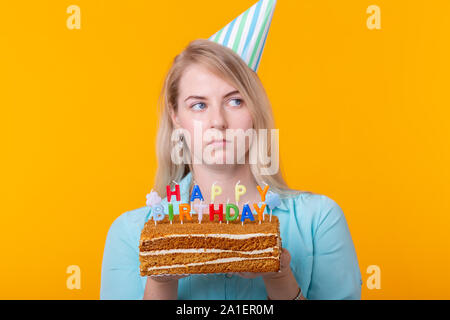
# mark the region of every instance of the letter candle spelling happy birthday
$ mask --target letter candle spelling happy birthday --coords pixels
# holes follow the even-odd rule
[[[240,214],[238,204],[240,197],[246,193],[246,187],[238,182],[235,186],[235,196],[236,204],[230,203],[228,198],[224,211],[223,204],[219,203],[218,208],[214,202],[216,196],[222,194],[222,188],[214,183],[211,189],[211,201],[209,205],[204,203],[204,199],[199,186],[195,184],[192,191],[192,194],[189,200],[191,204],[185,203],[179,204],[179,218],[182,225],[185,219],[192,220],[191,209],[194,208],[198,215],[198,222],[201,223],[205,209],[209,207],[209,220],[214,222],[214,217],[217,213],[220,224],[223,222],[225,212],[225,218],[227,222],[237,220]],[[266,185],[263,190],[258,184],[257,189],[261,196],[261,200],[258,204],[254,203],[253,207],[258,218],[259,224],[264,220],[264,212],[266,208],[270,209],[270,223],[273,209],[277,207],[281,204],[281,200],[278,194],[271,192],[267,193],[270,186]],[[156,222],[164,219],[165,213],[164,208],[161,204],[161,199],[158,193],[152,190],[147,196],[147,200],[146,205],[150,207],[151,211],[150,217]],[[172,191],[169,185],[166,186],[168,206],[168,214],[171,225],[174,218],[173,204],[171,202],[173,195],[177,201],[181,201],[180,185],[175,182],[175,189]],[[255,220],[251,207],[247,201],[243,207],[240,220],[243,226],[245,219]],[[197,198],[201,203],[194,203]],[[235,211],[232,216],[231,211]]]
[[[171,199],[174,194],[175,196],[177,201],[181,201],[180,188],[178,183],[174,182],[175,184],[175,189],[173,192],[168,184],[166,187],[167,198],[168,202],[171,202]],[[169,211],[169,218],[171,225],[174,217],[173,212],[173,204],[169,203],[168,207]]]
[[[211,189],[211,203],[215,204],[214,203],[214,201],[216,196],[221,194],[222,193],[222,189],[221,187],[217,185],[216,187],[215,183],[217,182],[214,182]]]
[[[203,209],[207,208],[209,206],[205,204],[203,204],[204,199],[202,194],[198,185],[194,185],[190,201],[194,203],[195,199],[199,199],[200,200],[200,204],[197,204],[199,203],[193,205],[196,210],[198,217],[199,224],[201,224],[202,219],[203,215]]]

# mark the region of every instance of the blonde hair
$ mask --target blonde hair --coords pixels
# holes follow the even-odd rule
[[[171,67],[166,76],[159,99],[160,117],[159,130],[158,128],[156,151],[158,163],[158,167],[156,172],[154,188],[161,197],[166,197],[166,186],[179,181],[192,171],[191,161],[187,163],[175,164],[171,158],[171,138],[174,128],[171,118],[171,112],[177,112],[178,91],[179,82],[184,70],[191,64],[197,63],[205,66],[234,85],[243,97],[253,121],[255,131],[262,129],[274,129],[274,122],[270,103],[262,84],[254,71],[248,67],[242,59],[232,50],[209,40],[199,39],[191,42],[180,54],[176,56]],[[279,162],[280,168],[276,174],[261,176],[261,166],[257,160],[257,164],[250,164],[251,171],[257,183],[262,186],[264,182],[270,186],[270,190],[277,193],[282,197],[299,194],[304,191],[290,189],[283,178],[281,172],[281,161]],[[183,153],[185,160],[189,160],[186,155],[189,154],[187,144],[183,141]],[[271,150],[271,140],[267,139],[268,144],[267,151]],[[193,185],[192,178],[190,192]]]

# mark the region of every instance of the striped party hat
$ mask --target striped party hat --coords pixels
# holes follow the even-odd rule
[[[222,29],[209,38],[209,40],[220,44],[231,49],[235,52],[245,61],[248,66],[256,72],[258,68],[270,26],[276,4],[276,0],[261,0],[235,19]]]

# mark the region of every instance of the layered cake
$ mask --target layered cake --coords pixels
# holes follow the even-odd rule
[[[186,220],[181,223],[179,216],[175,215],[171,224],[167,215],[160,221],[155,222],[151,220],[147,221],[142,231],[139,248],[140,252],[140,270],[141,276],[168,274],[196,274],[242,272],[275,272],[280,270],[281,241],[279,227],[279,221],[276,216],[272,216],[271,220],[266,216],[263,222],[246,220],[243,226],[240,220],[219,222],[217,215],[214,221],[210,221],[208,216],[199,223],[197,214],[192,214],[192,220]]]

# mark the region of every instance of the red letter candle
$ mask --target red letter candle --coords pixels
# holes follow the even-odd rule
[[[167,196],[168,202],[171,202],[171,198],[173,194],[174,196],[175,194],[177,202],[178,201],[180,201],[180,187],[177,183],[175,186],[175,190],[173,191],[172,192],[169,185],[166,186]]]
[[[219,216],[219,221],[223,221],[223,204],[219,204],[219,209],[215,211],[214,204],[210,204],[209,207],[209,211],[210,221],[214,221],[214,214],[218,214]]]

